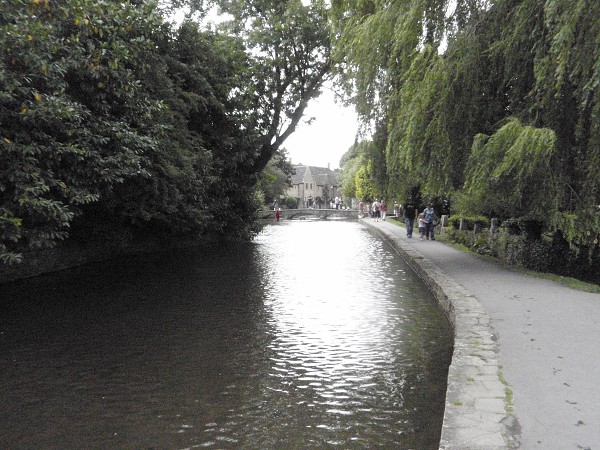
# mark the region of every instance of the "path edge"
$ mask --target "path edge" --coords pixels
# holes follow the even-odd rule
[[[478,299],[459,284],[445,274],[442,270],[423,255],[387,231],[365,220],[360,220],[363,224],[386,240],[398,253],[430,290],[449,319],[454,331],[454,349],[448,374],[444,416],[439,448],[441,450],[489,450],[512,449],[519,447],[518,435],[520,431],[518,421],[512,412],[511,392],[503,376],[498,358],[499,350],[496,333],[487,314]]]

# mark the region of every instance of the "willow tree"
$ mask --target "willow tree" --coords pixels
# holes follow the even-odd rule
[[[507,123],[491,136],[481,134],[476,136],[467,169],[467,178],[464,191],[464,207],[471,211],[482,212],[491,217],[507,218],[520,217],[528,220],[540,222],[546,221],[548,213],[557,209],[557,202],[560,197],[560,185],[553,168],[556,164],[556,133],[551,130],[522,125],[517,119],[509,119]]]
[[[539,219],[550,229],[561,230],[572,241],[588,245],[597,241],[599,226],[600,154],[598,88],[600,81],[600,24],[594,19],[600,15],[600,3],[581,0],[533,0],[447,1],[425,0],[355,1],[333,1],[335,42],[334,53],[346,77],[346,84],[356,91],[355,100],[364,120],[372,120],[376,116],[386,121],[389,135],[386,153],[390,191],[401,191],[419,182],[424,195],[446,195],[462,191],[466,195],[464,205],[481,213],[515,214]],[[448,45],[444,50],[441,45],[443,38]],[[575,223],[586,224],[578,229]]]
[[[340,160],[340,166],[341,170],[340,175],[340,190],[345,198],[358,198],[356,190],[356,185],[355,181],[357,172],[361,167],[363,162],[362,149],[366,144],[366,141],[359,142],[355,142],[343,155]]]
[[[334,41],[333,53],[347,88],[353,94],[359,116],[366,122],[386,123],[388,139],[386,153],[388,185],[386,189],[387,195],[404,198],[417,185],[432,195],[444,194],[461,180],[456,175],[456,160],[450,150],[445,113],[441,107],[447,95],[448,84],[445,63],[438,53],[447,25],[446,13],[449,2],[437,0],[406,1],[399,0],[390,2],[370,1],[332,1]],[[459,2],[455,16],[465,17],[469,15],[467,6],[474,2]]]
[[[488,78],[497,86],[496,92],[503,95],[493,103],[504,110],[498,112],[498,121],[494,123],[490,140],[482,149],[474,148],[480,161],[484,164],[495,158],[494,142],[509,139],[503,151],[520,159],[524,170],[516,171],[507,181],[513,189],[505,196],[523,216],[529,215],[523,212],[546,205],[539,218],[546,226],[563,232],[571,242],[587,245],[597,241],[600,225],[598,208],[600,180],[598,167],[600,148],[598,141],[600,121],[598,113],[598,88],[600,81],[600,25],[592,18],[600,14],[600,5],[596,2],[550,0],[545,2],[525,1],[516,4],[506,1],[499,1],[485,14],[497,30],[488,37],[487,52],[498,70]],[[519,191],[529,180],[532,191],[518,196]],[[472,163],[467,177],[472,181],[477,169]],[[498,180],[493,177],[487,181],[487,189]],[[473,195],[473,182],[467,188]],[[485,181],[481,180],[477,182],[483,189]],[[524,126],[515,126],[517,120]]]
[[[462,155],[452,153],[457,148],[450,145],[450,141],[444,104],[447,95],[445,91],[448,85],[447,72],[444,61],[431,46],[426,46],[414,59],[405,74],[404,83],[391,93],[389,103],[390,107],[388,126],[390,133],[387,145],[388,189],[392,193],[406,194],[415,186],[419,186],[429,196],[443,195],[451,191],[461,179],[455,175],[461,171]]]

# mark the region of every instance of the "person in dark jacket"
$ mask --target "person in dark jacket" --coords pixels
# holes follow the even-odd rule
[[[404,207],[404,217],[407,233],[407,238],[412,238],[414,223],[417,213],[416,207],[412,201],[413,200],[409,200]]]

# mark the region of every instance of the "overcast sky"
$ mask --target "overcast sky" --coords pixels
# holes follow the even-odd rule
[[[335,103],[332,91],[326,88],[319,98],[310,102],[305,113],[305,119],[315,117],[314,121],[309,125],[303,122],[297,127],[295,132],[284,142],[283,147],[288,150],[288,157],[291,158],[293,164],[301,164],[322,167],[338,168],[340,159],[355,141],[358,125],[357,116],[352,108],[346,108],[340,103]]]

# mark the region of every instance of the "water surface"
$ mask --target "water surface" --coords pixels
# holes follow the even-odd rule
[[[0,448],[246,448],[250,449],[333,448],[396,448],[433,449],[438,447],[452,339],[448,324],[430,294],[389,246],[353,221],[299,221],[266,227],[253,243],[216,245],[209,248],[125,258],[108,263],[96,264],[1,286],[0,319]]]

